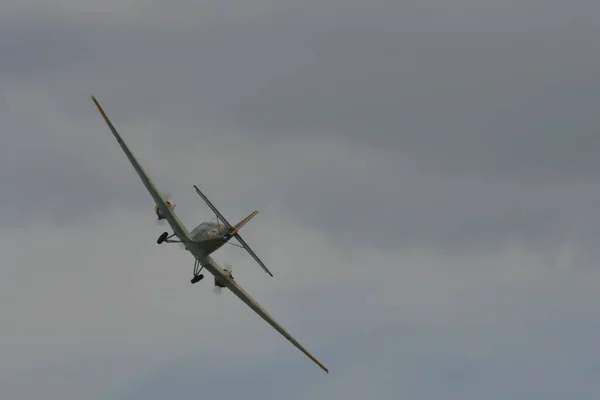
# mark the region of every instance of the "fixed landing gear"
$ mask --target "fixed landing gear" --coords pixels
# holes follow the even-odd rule
[[[199,272],[205,267],[201,266],[199,261],[195,260],[193,275],[194,275],[192,279],[191,278],[191,283],[194,284],[200,281],[204,278],[204,275]]]
[[[199,261],[196,258],[193,273],[193,278],[191,279],[191,283],[194,284],[200,281],[204,278],[204,275],[200,273],[204,266],[201,266]],[[174,234],[169,236],[168,232],[164,232],[157,238],[157,244],[168,243],[183,243],[178,240],[169,240],[176,235]]]
[[[157,240],[157,244],[162,244],[163,242],[170,243],[181,243],[180,241],[176,240],[170,240],[171,238],[175,236],[175,234],[173,234],[169,236],[168,233],[169,232],[163,232],[159,237]]]

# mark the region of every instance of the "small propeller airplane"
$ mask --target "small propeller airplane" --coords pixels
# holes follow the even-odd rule
[[[208,270],[214,277],[215,288],[227,288],[253,310],[311,360],[328,374],[328,369],[311,354],[278,323],[251,297],[237,284],[233,277],[231,268],[221,268],[210,255],[235,237],[242,247],[248,252],[267,274],[273,276],[264,264],[239,234],[239,230],[255,216],[258,211],[252,213],[235,225],[231,225],[195,184],[194,187],[199,196],[203,199],[216,216],[216,222],[203,222],[189,232],[174,212],[175,204],[160,193],[142,167],[138,162],[121,137],[94,96],[90,96],[127,157],[155,202],[155,213],[159,220],[166,220],[174,231],[171,236],[166,231],[159,236],[157,243],[181,243],[195,258],[192,282],[193,285],[203,279],[202,269]],[[177,239],[173,239],[176,235]]]

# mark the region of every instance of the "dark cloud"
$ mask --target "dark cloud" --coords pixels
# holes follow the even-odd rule
[[[144,137],[166,147],[160,155],[176,158],[183,146],[215,146],[230,127],[268,152],[270,141],[300,136],[332,150],[338,142],[328,136],[345,138],[344,147],[371,149],[359,168],[347,175],[336,159],[297,153],[296,169],[287,172],[296,177],[284,185],[269,185],[269,196],[281,199],[290,211],[317,218],[333,229],[378,234],[367,222],[378,218],[386,238],[401,225],[411,238],[432,237],[447,238],[449,232],[462,232],[451,237],[469,240],[473,235],[497,239],[498,232],[535,237],[556,224],[568,223],[572,210],[588,210],[597,194],[593,187],[598,165],[595,106],[598,102],[596,34],[600,27],[587,17],[597,6],[580,0],[567,10],[555,2],[538,11],[534,0],[518,6],[456,4],[464,13],[437,2],[376,2],[368,6],[335,2],[309,3],[257,1],[252,9],[237,3],[199,6],[192,3],[134,9],[122,5],[122,15],[92,7],[29,13],[18,7],[2,26],[2,80],[17,88],[20,81],[44,97],[34,104],[39,108],[8,115],[10,129],[2,151],[17,147],[25,156],[5,162],[3,182],[19,189],[8,194],[7,201],[28,207],[19,197],[46,203],[55,196],[67,196],[76,204],[111,204],[107,197],[111,183],[102,176],[101,161],[94,161],[86,135],[107,133],[87,97],[96,93],[125,136],[132,125],[143,123],[148,128]],[[78,129],[69,139],[77,143],[78,156],[57,156],[57,148],[67,143],[52,139],[52,129]],[[554,183],[554,179],[585,178],[587,183]],[[62,125],[51,127],[46,117],[58,113]],[[54,191],[45,186],[57,176]],[[579,189],[582,196],[561,195]],[[124,175],[120,184],[131,188]],[[277,150],[294,152],[291,145]],[[16,101],[5,95],[4,104]],[[401,171],[411,164],[411,173]],[[207,169],[198,159],[198,168]]]
[[[597,304],[598,172],[599,44],[598,1],[569,2],[530,0],[513,4],[488,1],[313,1],[229,0],[217,2],[58,2],[51,6],[35,0],[5,4],[0,20],[0,116],[4,128],[0,137],[1,235],[7,268],[2,279],[2,311],[11,322],[0,348],[15,363],[0,363],[11,376],[46,375],[31,365],[69,366],[69,382],[79,381],[75,359],[106,391],[107,370],[118,357],[141,383],[127,382],[118,395],[133,398],[174,390],[187,367],[203,371],[216,394],[225,382],[238,381],[228,394],[253,385],[249,371],[274,377],[276,392],[295,387],[299,398],[364,396],[379,390],[395,395],[402,385],[413,398],[480,398],[491,391],[512,399],[578,391],[581,398],[598,390],[586,373],[596,367],[584,350],[598,334],[591,305]],[[247,237],[280,279],[270,287],[241,254],[224,251],[219,257],[236,261],[240,281],[312,349],[335,367],[337,378],[315,382],[311,370],[295,370],[297,355],[282,342],[271,343],[270,331],[233,298],[182,288],[188,273],[169,266],[192,264],[188,254],[155,248],[154,239],[162,229],[153,225],[152,202],[88,97],[94,93],[159,187],[173,194],[179,212],[190,225],[212,217],[190,188],[197,183],[233,221],[258,207],[262,214],[247,229]],[[211,368],[226,369],[236,367],[226,380],[210,375]],[[22,394],[26,383],[13,379],[9,393]],[[281,378],[290,362],[286,375],[303,376],[293,384]],[[154,356],[156,371],[139,368]],[[196,385],[185,386],[180,392],[203,390]],[[87,391],[73,384],[74,394]],[[99,371],[85,366],[100,362]]]
[[[596,67],[600,62],[595,36],[598,30],[569,32],[538,28],[530,34],[507,32],[448,32],[417,34],[407,37],[382,30],[329,31],[322,29],[327,33],[312,41],[304,40],[311,53],[284,78],[273,79],[232,103],[232,114],[242,124],[272,131],[331,130],[355,137],[366,145],[382,148],[412,157],[425,167],[470,174],[524,176],[567,176],[592,175],[597,172],[597,154],[600,144],[594,132],[599,120],[594,110],[599,102]],[[289,46],[289,53],[302,52],[303,47]]]

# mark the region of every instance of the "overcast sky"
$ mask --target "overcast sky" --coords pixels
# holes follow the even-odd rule
[[[0,250],[3,260],[0,276],[0,397],[8,399],[156,399],[172,398],[322,399],[590,399],[600,398],[600,269],[600,184],[600,1],[383,0],[230,0],[178,1],[0,0],[0,197]],[[196,183],[232,222],[259,208],[260,213],[241,233],[276,276],[270,279],[248,255],[234,247],[218,250],[216,261],[233,263],[236,280],[331,370],[327,376],[230,293],[212,294],[212,278],[191,286],[193,258],[175,245],[155,245],[164,228],[155,221],[153,203],[89,98],[93,93],[160,189],[170,194],[188,228],[213,217],[191,186]]]

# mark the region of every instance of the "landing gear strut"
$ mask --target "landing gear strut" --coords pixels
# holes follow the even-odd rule
[[[193,273],[194,277],[191,279],[191,283],[194,284],[198,282],[204,278],[204,274],[200,274],[200,272],[204,267],[205,266],[200,266],[200,264],[198,260],[195,260],[194,268],[194,272]]]
[[[205,267],[200,265],[200,262],[196,259],[195,261],[193,274],[193,278],[191,279],[191,283],[194,284],[200,281],[204,278],[204,275],[199,272]],[[168,232],[164,232],[157,238],[157,244],[168,243],[183,243],[178,240],[169,240],[176,235],[175,234],[169,235]]]

